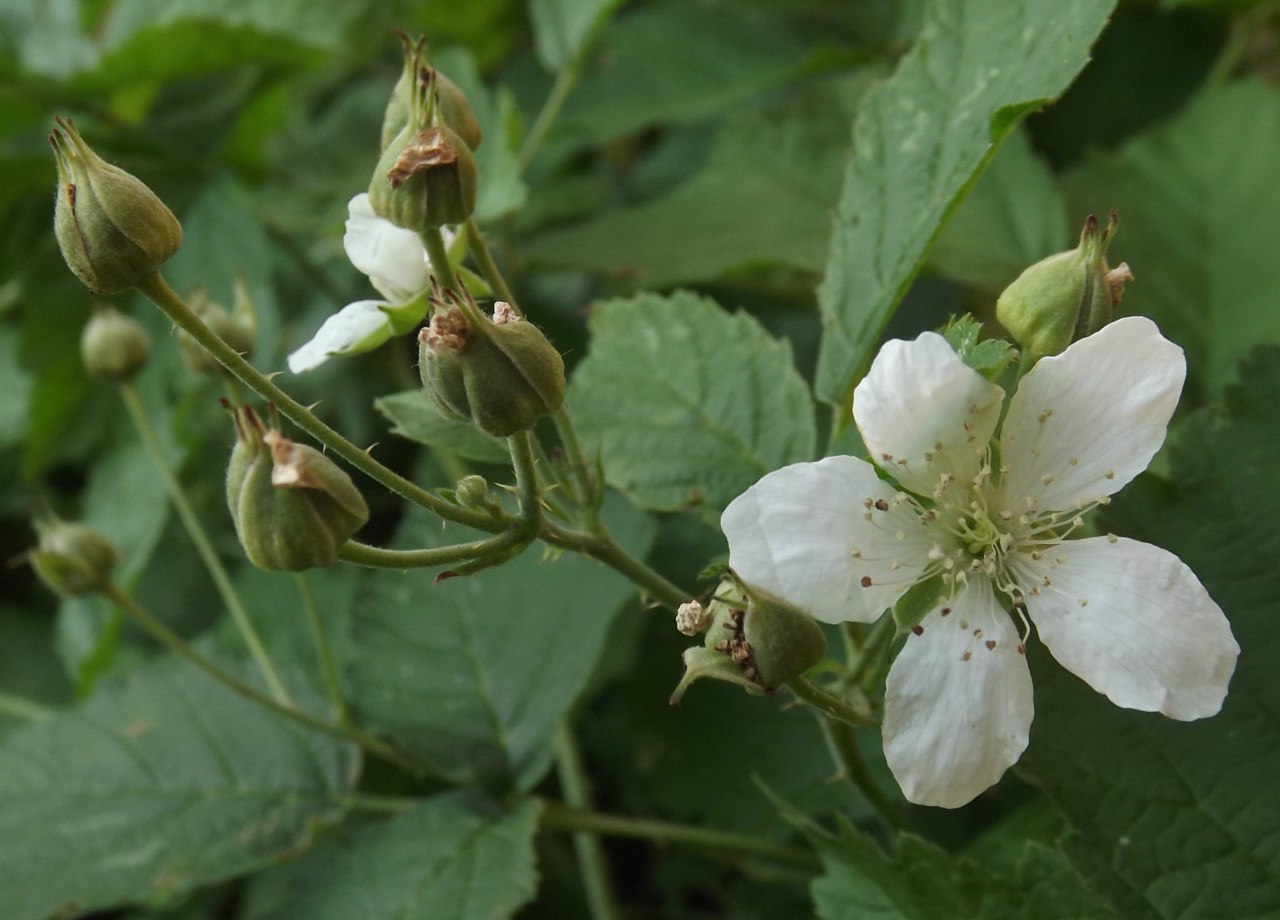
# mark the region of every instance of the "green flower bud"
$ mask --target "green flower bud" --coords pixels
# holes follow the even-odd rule
[[[1105,257],[1106,250],[1119,225],[1113,211],[1106,230],[1100,232],[1096,219],[1092,215],[1086,220],[1078,248],[1048,257],[1025,270],[1000,296],[997,302],[997,317],[1030,360],[1060,353],[1072,342],[1093,333],[1111,320],[1114,306],[1120,302],[1125,282],[1133,277],[1126,263],[1109,270]]]
[[[436,312],[419,337],[419,365],[422,382],[445,417],[468,422],[495,436],[505,437],[529,428],[540,418],[558,411],[564,400],[565,384],[563,358],[535,325],[519,318],[507,303],[497,302],[493,320],[483,315],[468,296],[465,300],[454,298],[455,306]]]
[[[237,278],[235,286],[235,301],[231,311],[210,299],[204,289],[198,289],[190,295],[189,302],[192,309],[209,328],[242,356],[250,356],[256,343],[257,323],[256,313],[248,296],[242,279]],[[178,336],[187,365],[194,373],[203,374],[225,373],[225,369],[218,361],[184,330],[179,329]]]
[[[51,517],[35,520],[34,525],[39,539],[37,548],[31,551],[29,558],[38,576],[51,590],[63,597],[95,593],[110,586],[112,570],[120,562],[120,554],[110,542],[97,531],[85,525],[67,522]]]
[[[374,172],[369,189],[370,203],[375,213],[394,224],[417,232],[466,222],[474,211],[478,182],[476,161],[470,149],[454,131],[446,126],[436,125],[413,135],[407,126],[385,150]]]
[[[483,132],[468,101],[460,89],[443,74],[430,68],[427,64],[425,38],[411,39],[401,31],[400,36],[405,52],[404,69],[390,97],[383,119],[380,149],[385,150],[402,130],[409,126],[413,116],[415,91],[423,91],[434,79],[439,105],[440,120],[458,134],[466,145],[473,150],[479,146],[483,138]],[[410,133],[417,133],[430,127],[430,123],[414,123]]]
[[[95,306],[93,314],[83,330],[80,342],[82,360],[88,374],[94,378],[123,382],[129,381],[147,364],[150,354],[150,337],[141,323],[109,306]]]
[[[55,211],[55,233],[65,260],[77,277],[94,293],[109,294],[127,290],[152,273],[178,249],[182,236],[181,226],[172,213],[146,185],[132,175],[100,159],[82,139],[70,119],[56,119],[59,126],[50,136],[56,159],[58,183]]]
[[[257,414],[246,405],[240,413],[232,409],[238,437],[229,462],[227,478],[227,500],[239,539],[251,562],[266,570],[298,571],[335,564],[340,547],[369,518],[368,506],[348,475],[317,450],[288,440],[274,427],[267,431]]]
[[[747,584],[728,573],[722,581],[709,607],[704,610],[697,604],[682,605],[677,618],[677,626],[685,635],[705,631],[704,646],[689,648],[684,654],[685,674],[671,697],[671,704],[677,703],[692,682],[703,677],[712,677],[738,684],[755,693],[774,693],[778,687],[799,676],[823,659],[826,649],[825,636],[817,623],[805,612],[770,594]]]
[[[474,509],[488,508],[491,504],[488,497],[488,484],[484,477],[477,475],[468,475],[459,480],[455,485],[454,494],[456,500],[461,506]]]

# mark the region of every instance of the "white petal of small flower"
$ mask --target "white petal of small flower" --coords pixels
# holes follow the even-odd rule
[[[374,213],[367,194],[363,193],[352,198],[348,204],[349,213],[343,243],[349,259],[357,269],[369,276],[374,286],[391,302],[406,302],[429,285],[430,265],[424,245],[416,233],[393,224]]]
[[[770,473],[728,505],[720,522],[730,545],[730,566],[744,581],[778,595],[824,622],[874,621],[921,577],[937,535],[922,524],[911,506],[896,501],[894,489],[878,478],[872,466],[858,458],[837,456],[814,463],[795,464]]]
[[[955,488],[966,489],[981,467],[981,452],[987,448],[1000,414],[1004,391],[964,364],[942,336],[928,331],[913,341],[891,340],[880,349],[866,377],[856,386],[852,413],[873,461],[891,473],[905,487],[925,497],[933,492],[942,473],[950,474]]]
[[[1224,615],[1191,570],[1175,555],[1152,545],[1122,538],[1099,537],[1066,542],[1043,553],[1040,560],[1019,559],[1019,566],[1041,585],[1038,596],[1027,598],[1028,610],[1041,640],[1059,662],[1119,706],[1191,721],[1219,712],[1240,650]]]
[[[1167,426],[1180,394],[1187,366],[1181,348],[1162,337],[1154,323],[1144,317],[1129,317],[1115,321],[1098,332],[1071,345],[1062,355],[1044,358],[1020,381],[1002,428],[1001,463],[1009,468],[1002,482],[1002,502],[1020,507],[1029,496],[1039,509],[1069,511],[1115,493],[1145,469],[1165,438]]]
[[[945,606],[928,615],[922,622],[923,633],[910,636],[888,674],[882,735],[887,762],[908,800],[920,804],[953,808],[961,806],[995,783],[1025,750],[1034,713],[1033,694],[1030,674],[1013,621],[997,602],[989,578],[977,576]]]
[[[297,374],[313,369],[323,364],[332,355],[367,351],[387,341],[393,333],[391,323],[382,308],[390,306],[382,301],[359,301],[346,306],[325,321],[311,340],[290,354],[287,359],[289,370]]]

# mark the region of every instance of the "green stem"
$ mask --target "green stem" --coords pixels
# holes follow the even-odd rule
[[[537,536],[543,521],[543,516],[539,483],[531,433],[527,430],[508,436],[508,445],[516,478],[516,487],[519,504],[522,535],[530,539]]]
[[[674,610],[694,596],[675,585],[659,573],[618,545],[607,531],[598,533],[572,530],[547,522],[543,528],[543,538],[552,544],[573,550],[603,563],[616,570],[659,601]]]
[[[171,651],[190,662],[206,674],[238,694],[276,713],[317,731],[348,740],[414,774],[422,774],[421,768],[383,740],[353,725],[338,725],[328,722],[294,706],[283,704],[260,692],[205,657],[115,585],[109,583],[102,591],[103,595],[129,614],[143,629]]]
[[[518,315],[522,315],[511,290],[494,259],[483,234],[473,218],[467,221],[464,227],[470,249],[474,255],[483,275],[493,291],[498,300],[507,302]]]
[[[875,723],[870,714],[861,712],[850,706],[844,701],[802,678],[797,678],[787,683],[787,687],[803,702],[833,719],[857,727],[865,727]]]
[[[345,725],[350,723],[349,713],[344,697],[341,680],[322,619],[306,572],[296,572],[295,580],[307,619],[315,648],[323,682],[330,700],[331,709],[338,722]]]
[[[553,416],[570,471],[582,496],[582,504],[588,516],[587,521],[593,528],[598,522],[598,512],[602,497],[593,469],[587,466],[572,420],[567,410],[563,407]]]
[[[859,749],[853,730],[849,725],[826,718],[818,718],[819,722],[833,755],[840,765],[844,774],[862,793],[867,800],[891,828],[898,830],[904,828],[904,821],[896,805],[880,787],[868,769]]]
[[[857,656],[844,680],[847,686],[858,684],[865,677],[874,673],[875,668],[883,659],[896,632],[896,624],[892,616],[886,615],[874,626],[858,651]]]
[[[581,831],[573,833],[573,841],[582,879],[584,892],[593,920],[619,920],[622,916],[611,881],[609,867],[599,838],[589,831]],[[573,808],[589,809],[591,805],[590,787],[575,740],[566,721],[561,721],[556,731],[554,746],[557,774],[566,803]]]
[[[54,714],[53,708],[29,699],[15,695],[0,692],[0,714],[30,721],[37,721],[48,717]]]
[[[456,276],[440,230],[437,227],[421,231],[420,235],[425,245],[430,260],[432,272],[436,277],[443,288],[456,290],[458,286]]]
[[[339,558],[346,562],[367,567],[403,570],[451,564],[476,558],[511,546],[515,540],[514,531],[510,529],[493,536],[480,540],[443,547],[408,550],[385,549],[349,540],[339,549]]]
[[[691,826],[653,820],[635,819],[572,808],[557,802],[545,801],[540,826],[543,831],[591,832],[599,835],[648,840],[660,844],[677,844],[769,859],[815,871],[820,871],[821,863],[813,852],[806,849],[781,845],[755,836],[708,828]]]
[[[153,462],[165,483],[171,501],[229,613],[277,702],[287,704],[292,701],[243,603],[175,473],[169,464],[155,428],[152,424],[134,384],[126,382],[121,384],[121,394],[129,414]]]
[[[588,43],[584,42],[582,48],[571,63],[560,71],[544,103],[517,154],[517,170],[521,175],[526,171],[534,156],[543,143],[553,122],[558,115],[577,80],[583,53]]]
[[[391,491],[445,519],[490,532],[500,529],[490,515],[463,508],[436,496],[386,467],[326,424],[259,372],[206,325],[157,273],[143,280],[138,286],[177,326],[187,332],[237,378],[264,399],[274,402],[279,410],[302,429],[350,464]]]

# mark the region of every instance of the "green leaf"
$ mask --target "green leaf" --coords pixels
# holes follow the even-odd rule
[[[355,749],[330,737],[302,729],[233,693],[180,660],[165,659],[134,673],[125,684],[102,688],[89,703],[8,734],[0,745],[0,864],[8,881],[0,889],[0,915],[18,920],[166,899],[197,886],[235,876],[278,859],[308,844],[315,822],[338,819],[342,810],[335,804],[356,775]]]
[[[1039,844],[1028,845],[1014,879],[998,875],[964,857],[954,857],[930,842],[909,834],[898,835],[894,857],[889,856],[874,842],[840,817],[835,836],[809,827],[808,836],[817,846],[827,873],[811,885],[819,916],[825,920],[932,920],[941,917],[979,920],[1079,920],[1116,917],[1113,911],[1077,875],[1061,853]]]
[[[534,547],[500,568],[432,584],[432,572],[370,573],[367,597],[354,614],[350,677],[354,705],[369,728],[384,734],[439,775],[453,782],[481,782],[492,787],[532,788],[549,766],[551,731],[587,683],[619,607],[636,590],[619,575],[582,556],[568,554],[543,561]],[[396,538],[398,547],[439,546],[474,538],[470,531],[441,527],[438,519],[412,512]],[[651,519],[619,504],[608,503],[605,516],[620,543],[642,556],[654,536]]]
[[[1280,347],[1260,348],[1241,369],[1242,388],[1233,392],[1229,411],[1206,409],[1191,416],[1174,432],[1171,482],[1164,483],[1148,475],[1129,487],[1110,507],[1105,527],[1169,548],[1191,566],[1226,613],[1243,651],[1221,714],[1190,724],[1118,709],[1040,654],[1031,664],[1036,678],[1037,711],[1030,744],[1019,771],[1043,787],[1081,835],[1071,854],[1079,866],[1131,917],[1262,917],[1280,913],[1280,851],[1275,847],[1280,790],[1274,779],[1280,769],[1280,612],[1273,583],[1280,564],[1280,536],[1273,523],[1280,518],[1280,465],[1275,448],[1280,441]]]
[[[1112,262],[1128,261],[1138,280],[1126,289],[1123,311],[1153,316],[1164,333],[1187,349],[1190,373],[1214,392],[1232,378],[1237,363],[1257,343],[1280,340],[1280,311],[1276,310],[1275,290],[1280,289],[1280,261],[1273,257],[1276,227],[1280,225],[1280,187],[1275,180],[1273,151],[1280,149],[1280,92],[1260,81],[1246,81],[1205,93],[1171,122],[1108,156],[1096,156],[1066,177],[1068,196],[1079,214],[1117,209],[1121,228],[1109,251]]]
[[[1010,134],[970,193],[941,232],[928,255],[929,266],[948,278],[994,291],[1001,290],[1029,266],[1051,254],[1071,248],[1066,205],[1048,166],[1033,150],[1026,132],[1019,127]]]
[[[397,817],[364,825],[320,842],[309,854],[287,866],[263,876],[254,884],[245,920],[456,920],[507,918],[534,896],[537,880],[533,842],[540,810],[538,803],[528,800],[508,814],[472,791],[440,795]]]
[[[718,115],[732,106],[793,79],[805,69],[813,52],[811,41],[786,17],[739,4],[730,16],[713,4],[669,0],[635,11],[615,23],[588,54],[584,72],[558,119],[554,132],[587,143],[600,143],[654,124],[671,121],[687,122]]]
[[[790,345],[774,339],[747,314],[728,315],[711,301],[683,291],[666,297],[649,294],[595,304],[590,320],[591,349],[572,377],[569,400],[584,441],[601,452],[607,480],[647,510],[677,510],[694,505],[713,515],[767,472],[793,462],[812,458],[816,429],[808,388],[793,366]]]
[[[951,317],[941,332],[963,362],[991,381],[996,381],[1005,370],[1018,356],[1017,350],[1008,342],[1002,339],[990,339],[979,341],[982,325],[970,313],[960,317]]]
[[[451,452],[464,459],[490,463],[506,463],[509,459],[509,453],[503,441],[484,432],[469,423],[457,422],[444,417],[424,389],[418,389],[383,397],[375,401],[375,408],[391,422],[393,433],[422,444]]]
[[[815,386],[820,396],[847,411],[853,386],[870,360],[882,329],[906,292],[939,228],[1022,116],[1062,93],[1088,59],[1088,50],[1112,10],[1112,0],[1080,0],[1049,4],[1033,0],[934,0],[916,44],[890,79],[866,95],[853,130],[854,154],[847,167],[826,274],[819,296],[825,327]]]
[[[592,37],[594,33],[621,3],[621,0],[530,0],[529,13],[534,31],[535,45],[539,59],[549,70],[558,72],[571,63]]]
[[[845,160],[845,129],[829,110],[839,102],[828,95],[821,106],[752,112],[729,119],[717,133],[706,163],[668,192],[640,204],[598,214],[572,226],[541,233],[521,249],[522,257],[550,266],[574,268],[623,278],[639,287],[658,287],[716,278],[756,264],[781,264],[816,273],[821,270],[830,234],[830,210],[836,198]]]

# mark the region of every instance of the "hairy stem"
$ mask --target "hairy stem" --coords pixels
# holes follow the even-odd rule
[[[456,290],[458,286],[455,272],[442,236],[441,232],[437,227],[420,232],[420,236],[424,243],[430,260],[432,272],[443,288]]]
[[[367,567],[403,570],[452,564],[469,560],[509,547],[516,541],[514,531],[510,529],[484,539],[443,547],[403,550],[380,548],[349,540],[339,549],[339,558],[346,562]]]
[[[858,747],[854,733],[850,725],[827,718],[819,717],[819,721],[829,746],[843,773],[858,789],[891,828],[898,830],[904,826],[904,821],[896,805],[877,783],[869,771]]]
[[[874,720],[869,713],[862,712],[850,706],[844,701],[802,678],[797,678],[787,682],[786,686],[803,702],[831,718],[855,727],[864,727],[874,724]]]
[[[552,544],[573,550],[603,563],[616,570],[654,598],[674,610],[692,598],[693,594],[684,591],[616,543],[608,532],[587,532],[568,529],[548,522],[543,527],[543,538]]]
[[[474,255],[484,277],[498,300],[507,302],[518,315],[522,315],[511,290],[494,259],[483,234],[473,217],[464,225],[469,247]]]
[[[344,697],[340,675],[334,659],[326,631],[306,572],[299,572],[294,574],[296,583],[312,637],[322,677],[334,716],[340,724],[346,725],[350,723],[349,713]]]
[[[621,914],[610,876],[610,871],[603,848],[597,836],[588,830],[573,833],[573,841],[586,898],[593,920],[621,920]],[[573,808],[589,809],[591,805],[590,787],[576,742],[566,721],[561,721],[557,729],[554,742],[554,753],[559,781],[566,803]]]
[[[153,462],[165,483],[170,499],[216,588],[276,701],[283,704],[290,704],[290,697],[243,603],[175,473],[169,464],[157,433],[148,416],[135,386],[131,383],[122,383],[121,394],[129,414]]]

